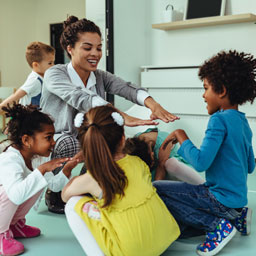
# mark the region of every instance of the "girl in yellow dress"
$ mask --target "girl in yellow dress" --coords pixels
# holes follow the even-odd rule
[[[148,167],[139,157],[123,154],[123,148],[125,143],[124,128],[124,119],[114,107],[109,105],[93,108],[86,115],[78,114],[74,123],[77,127],[81,125],[79,132],[80,142],[88,172],[71,180],[62,191],[62,199],[67,203],[65,211],[70,226],[76,237],[87,255],[103,255],[126,256],[159,255],[165,251],[173,241],[177,239],[180,234],[179,228],[176,222],[162,201],[158,196],[154,188],[151,183],[151,175]]]

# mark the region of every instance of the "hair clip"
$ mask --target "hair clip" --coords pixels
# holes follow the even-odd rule
[[[82,113],[78,113],[75,117],[74,122],[74,126],[77,128],[81,127],[82,124],[84,120],[84,114]]]
[[[123,126],[124,124],[124,120],[121,114],[117,112],[113,112],[111,115],[115,123],[116,123],[120,126]]]

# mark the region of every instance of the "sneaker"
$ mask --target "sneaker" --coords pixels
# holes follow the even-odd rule
[[[11,256],[18,255],[24,252],[24,245],[20,242],[16,241],[18,240],[13,239],[13,235],[11,231],[12,230],[9,230],[5,232],[0,234],[0,255],[5,256]]]
[[[64,214],[65,203],[62,201],[61,196],[61,191],[59,192],[54,192],[48,189],[47,190],[45,194],[45,203],[47,206],[49,211],[55,213],[60,214]]]
[[[211,256],[215,255],[233,238],[236,233],[236,229],[228,220],[222,219],[217,226],[214,232],[208,232],[206,236],[206,240],[204,243],[197,246],[197,254],[201,256]]]
[[[39,236],[41,232],[39,228],[34,227],[26,225],[25,224],[25,219],[21,219],[15,224],[10,226],[10,230],[12,231],[14,239],[15,238],[30,238]]]
[[[235,222],[235,226],[237,230],[242,234],[240,235],[249,235],[251,230],[251,223],[252,213],[252,209],[247,207],[243,207],[242,212],[240,217],[236,218]]]

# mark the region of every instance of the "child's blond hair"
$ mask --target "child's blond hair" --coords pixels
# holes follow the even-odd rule
[[[27,46],[26,53],[26,59],[30,67],[32,67],[32,63],[34,62],[38,62],[39,63],[43,60],[44,54],[48,54],[50,53],[55,54],[55,50],[52,46],[45,44],[41,42],[36,41],[31,43]]]

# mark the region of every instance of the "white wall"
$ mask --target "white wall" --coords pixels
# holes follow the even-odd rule
[[[0,58],[1,86],[18,87],[22,85],[31,70],[25,59],[25,51],[28,44],[33,41],[41,41],[50,45],[50,30],[49,25],[52,23],[61,23],[66,19],[68,14],[77,16],[81,18],[85,17],[85,0],[42,0],[0,0]]]
[[[140,86],[140,66],[146,65],[159,66],[181,66],[200,65],[207,59],[221,50],[235,49],[239,51],[249,52],[256,56],[256,27],[254,23],[245,23],[214,26],[168,31],[152,29],[151,25],[157,23],[162,23],[162,12],[168,4],[172,4],[175,10],[181,12],[185,11],[186,0],[128,0],[130,1],[114,0],[115,36],[115,73],[126,80],[134,82]],[[256,0],[227,0],[225,15],[247,13],[256,13]],[[130,105],[126,100],[115,97],[116,106],[125,111]]]
[[[123,0],[114,0],[114,73],[125,80],[140,85],[140,66],[144,65],[150,62],[151,57],[150,50],[149,35],[148,31],[151,30],[150,17],[150,11],[151,6],[148,0],[131,0],[127,1]],[[105,47],[106,38],[105,37],[105,0],[86,0],[86,17],[96,23],[101,29],[103,36],[103,47]],[[119,109],[124,110],[128,109],[131,105],[131,103],[115,95],[115,104]],[[105,70],[106,66],[105,56],[104,54],[101,61],[99,64],[99,68]]]
[[[158,66],[191,66],[200,65],[207,59],[211,57],[221,50],[228,50],[233,49],[250,53],[256,57],[256,25],[252,22],[246,23],[233,24],[214,26],[177,30],[164,31],[155,29],[151,29],[151,62],[147,65]],[[181,120],[167,125],[161,122],[159,127],[164,130],[170,131],[177,128],[182,128],[187,131],[198,147],[201,143],[208,120],[208,115],[200,116],[198,110],[190,116],[189,112],[184,111],[183,105],[192,109],[196,106],[203,111],[205,111],[205,105],[201,96],[204,90],[199,89],[169,90],[155,89],[150,91],[162,105],[171,112],[176,113],[181,113]],[[151,11],[151,24],[162,23],[162,11],[168,3],[173,3],[175,10],[184,10],[186,0],[150,0],[152,6]],[[226,15],[246,13],[252,13],[256,14],[256,1],[252,0],[227,0],[226,11]],[[256,130],[256,120],[255,116],[256,104],[249,108],[248,105],[241,107],[241,111],[243,111],[250,116],[249,120],[252,130]],[[194,93],[199,93],[198,97],[198,101],[194,102],[193,97]],[[175,82],[175,79],[170,79],[170,83]],[[201,86],[202,82],[198,81],[198,86]],[[256,143],[252,145],[256,150]],[[156,82],[155,87],[159,86]],[[184,77],[186,75],[184,70]]]
[[[149,32],[151,27],[150,20],[150,13],[151,5],[149,4],[150,0],[131,0],[127,1],[121,0],[114,0],[114,60],[115,74],[125,80],[136,84],[140,86],[140,66],[151,63],[151,52]],[[123,111],[127,109],[133,104],[128,101],[115,95],[115,106]]]
[[[235,49],[241,51],[250,52],[256,56],[256,49],[255,45],[256,37],[256,25],[252,23],[245,23],[226,25],[213,26],[197,28],[168,31],[163,31],[155,29],[152,29],[151,34],[151,46],[152,62],[148,65],[201,65],[203,61],[221,50]],[[226,15],[245,13],[256,13],[256,0],[227,0],[226,11]],[[186,0],[150,0],[152,6],[151,23],[161,23],[161,15],[165,5],[169,2],[173,4],[175,9],[181,9],[185,7]]]
[[[106,55],[105,50],[106,46],[105,29],[106,25],[105,20],[105,0],[85,0],[86,6],[86,18],[94,22],[100,28],[102,35],[102,58],[98,66],[99,69],[106,70]]]

